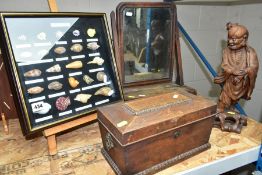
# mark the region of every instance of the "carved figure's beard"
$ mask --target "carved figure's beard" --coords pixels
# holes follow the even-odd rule
[[[244,47],[246,47],[246,39],[242,39],[239,43],[233,42],[230,43],[228,40],[228,47],[232,50],[236,50],[240,49]]]

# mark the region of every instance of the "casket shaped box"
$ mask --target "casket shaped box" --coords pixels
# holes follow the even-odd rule
[[[216,112],[216,104],[213,102],[200,96],[196,96],[183,91],[177,91],[175,92],[167,93],[147,98],[139,99],[127,102],[121,102],[102,107],[98,109],[98,118],[103,144],[102,152],[105,157],[116,173],[125,175],[134,174],[150,174],[160,170],[191,156],[204,150],[210,148],[209,139],[212,127],[213,118]]]

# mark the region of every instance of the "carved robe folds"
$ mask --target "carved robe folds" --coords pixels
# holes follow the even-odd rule
[[[256,53],[253,48],[249,47],[245,47],[240,50],[235,51],[225,47],[223,54],[223,58],[221,66],[223,70],[222,74],[215,78],[215,83],[220,84],[224,83],[223,89],[219,98],[219,101],[223,102],[226,108],[232,104],[236,103],[241,97],[249,100],[253,91],[255,84],[256,77],[258,70],[258,59]]]

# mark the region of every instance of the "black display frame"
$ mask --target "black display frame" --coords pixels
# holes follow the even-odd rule
[[[1,13],[1,25],[0,29],[1,37],[1,48],[10,83],[22,130],[24,135],[29,135],[64,122],[87,115],[96,111],[97,107],[103,105],[120,101],[123,97],[114,56],[112,49],[111,39],[105,13]],[[71,24],[67,30],[54,41],[53,40],[59,32],[53,32],[52,26],[59,26],[67,24],[67,20]],[[74,100],[78,93],[92,94],[91,98],[85,103]],[[54,81],[58,81],[63,84],[62,89],[56,90],[49,90],[47,85]],[[75,61],[82,61],[82,67],[74,69],[69,69],[65,66]],[[46,46],[43,44],[51,43],[51,48],[48,48],[46,53],[42,51],[42,56],[36,55],[37,49]],[[62,72],[47,72],[45,70],[59,63]],[[68,77],[75,77],[79,84],[76,88],[72,88],[68,81]],[[64,109],[66,101],[63,102],[62,107],[58,103],[64,100],[56,100],[61,97],[70,97],[70,105]],[[96,57],[100,57],[105,61],[101,64],[86,64],[91,61]],[[104,95],[94,95],[101,87],[108,87],[113,91],[103,91]],[[25,77],[25,73],[36,68],[41,71],[40,76],[38,71],[33,73],[34,77]],[[94,50],[87,48],[87,43],[96,42],[100,47]],[[83,49],[79,52],[73,51],[71,48],[74,44],[81,44]],[[94,80],[90,85],[83,81],[83,75],[88,75]],[[97,78],[97,72],[104,72],[106,76],[101,82]],[[39,94],[29,94],[28,89],[38,86],[42,87],[35,90]],[[66,51],[61,54],[59,54],[54,51],[56,47],[64,47]],[[95,34],[86,32],[91,28]],[[51,27],[51,32],[46,30]],[[33,114],[33,108],[35,108],[34,112],[38,112]],[[45,23],[50,24],[49,28]],[[48,34],[53,34],[49,38]],[[49,106],[44,104],[48,102]],[[78,30],[78,32],[72,32]]]

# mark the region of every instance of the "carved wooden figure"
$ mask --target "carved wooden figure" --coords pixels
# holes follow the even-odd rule
[[[235,113],[232,117],[232,112],[228,114],[225,110],[232,109],[233,105],[234,105],[242,98],[247,100],[251,100],[251,95],[255,86],[255,82],[259,66],[257,55],[255,50],[247,44],[248,37],[249,33],[246,27],[238,24],[229,23],[227,24],[228,36],[227,47],[223,51],[222,63],[221,64],[222,71],[216,78],[215,76],[214,82],[218,84],[222,84],[223,86],[218,102],[218,113],[216,121],[220,124],[221,129],[227,131],[232,131],[240,133],[242,126],[246,124],[244,116],[239,117],[239,114]]]

